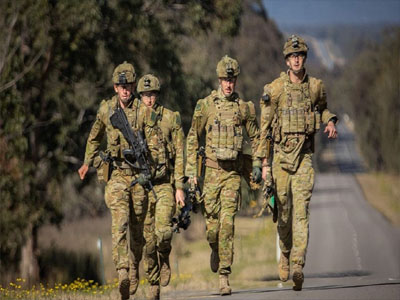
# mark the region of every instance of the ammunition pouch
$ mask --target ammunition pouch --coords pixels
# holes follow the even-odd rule
[[[93,162],[93,167],[97,168],[96,169],[98,181],[101,182],[107,183],[111,177],[112,170],[113,168],[111,164],[110,163],[103,160],[102,160],[100,156],[96,156],[96,157]]]
[[[280,154],[279,156],[280,160],[280,164],[283,169],[294,172],[296,171],[299,165],[300,161],[300,154],[303,148],[305,140],[305,135],[300,135],[292,136],[286,135],[283,139],[279,146]]]

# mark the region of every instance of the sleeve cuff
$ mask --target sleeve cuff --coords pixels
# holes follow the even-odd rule
[[[258,167],[261,168],[262,167],[262,163],[260,159],[256,158],[258,159],[254,159],[252,165],[253,169],[254,167]]]
[[[184,183],[182,182],[175,182],[175,188],[178,189],[184,189]]]
[[[334,117],[331,117],[328,121],[328,123],[331,121],[336,125],[338,121],[338,119],[335,115]]]

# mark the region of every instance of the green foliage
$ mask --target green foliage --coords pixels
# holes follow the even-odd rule
[[[400,28],[387,31],[382,42],[373,44],[360,54],[355,61],[348,66],[334,91],[334,97],[341,100],[342,110],[350,114],[355,123],[355,130],[362,153],[371,169],[400,173],[400,161],[397,156],[400,151],[400,124],[398,118],[400,112],[399,97],[400,43]]]
[[[231,1],[232,9],[225,10],[217,1],[146,1],[130,0],[126,1],[64,0],[56,1],[34,0],[1,1],[0,6],[0,90],[2,97],[0,104],[0,189],[1,193],[0,222],[1,231],[0,242],[0,269],[4,271],[17,266],[24,241],[35,232],[36,228],[46,223],[60,223],[65,200],[82,193],[81,200],[91,201],[92,195],[84,184],[76,184],[75,180],[70,181],[81,161],[75,157],[82,158],[87,135],[100,99],[112,95],[111,74],[115,65],[125,60],[133,63],[140,74],[150,70],[162,78],[163,97],[172,108],[188,114],[192,104],[187,101],[188,91],[178,49],[180,36],[194,34],[190,29],[202,22],[201,31],[211,30],[214,26],[221,34],[232,34],[238,31],[240,15],[240,1]],[[64,182],[74,182],[76,191],[72,193],[62,186]],[[80,214],[69,208],[75,216]],[[194,15],[186,13],[196,11]]]
[[[2,271],[16,269],[24,242],[42,225],[48,223],[60,223],[64,214],[69,218],[80,217],[83,212],[95,214],[104,209],[100,187],[96,182],[92,173],[85,183],[79,182],[76,172],[84,155],[86,139],[101,100],[113,94],[111,79],[113,68],[125,60],[133,63],[139,76],[150,71],[160,78],[162,91],[161,100],[169,108],[180,111],[186,131],[190,125],[193,106],[197,99],[204,97],[217,83],[215,71],[217,61],[225,54],[238,58],[243,70],[239,80],[239,90],[246,100],[256,100],[261,93],[263,85],[277,76],[284,63],[280,55],[282,38],[273,22],[266,18],[266,14],[253,9],[262,2],[232,0],[228,1],[164,0],[151,1],[129,0],[124,1],[66,0],[51,1],[41,0],[0,1],[0,91],[2,95],[0,103],[0,230],[0,267]]]

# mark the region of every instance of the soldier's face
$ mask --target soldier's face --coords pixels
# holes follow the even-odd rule
[[[145,92],[141,93],[141,99],[145,105],[149,107],[153,107],[157,99],[158,94],[155,92],[149,91],[151,92]]]
[[[132,94],[133,90],[135,86],[134,84],[114,84],[114,89],[115,91],[118,95],[120,100],[124,103],[128,102]]]
[[[236,77],[232,77],[230,78],[219,78],[219,82],[221,89],[225,96],[229,96],[235,91],[236,81]]]
[[[305,55],[302,53],[291,53],[286,59],[286,63],[290,70],[297,74],[301,72],[304,68],[304,66],[306,59]]]

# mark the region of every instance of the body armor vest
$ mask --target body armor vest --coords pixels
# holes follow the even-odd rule
[[[275,138],[278,133],[282,137],[285,135],[310,135],[319,130],[321,119],[320,113],[318,107],[314,107],[310,94],[309,82],[304,82],[300,84],[294,84],[286,81],[284,84],[284,90],[279,104],[278,113],[278,120],[275,121],[279,128],[275,128]]]
[[[215,153],[218,160],[236,160],[239,154],[242,150],[243,137],[242,118],[239,107],[238,101],[222,101],[217,98],[214,102],[215,111],[211,126],[211,147],[213,152]]]

